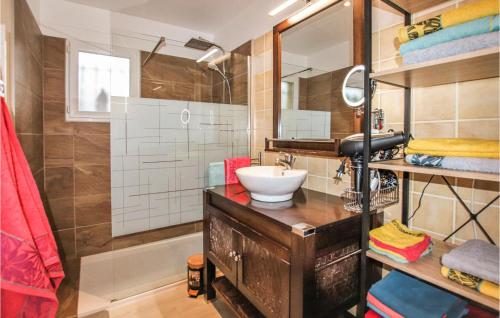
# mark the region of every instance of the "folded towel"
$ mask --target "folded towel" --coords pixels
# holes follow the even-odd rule
[[[490,32],[483,34],[477,35],[455,40],[435,45],[431,47],[410,52],[403,56],[403,64],[407,65],[412,64],[435,60],[443,58],[476,51],[483,49],[499,46],[499,32]]]
[[[370,288],[369,293],[380,303],[387,307],[401,316],[407,318],[438,317],[445,317],[449,318],[462,317],[467,313],[466,302],[459,298],[447,292],[414,278],[397,271],[393,270],[384,278],[376,283]]]
[[[481,240],[473,239],[475,240],[470,240],[455,248],[442,256],[442,265],[480,278],[494,283],[499,284],[499,257],[500,255],[498,247]]]
[[[208,164],[208,186],[211,187],[225,184],[224,162],[213,162]]]
[[[413,246],[425,240],[427,235],[424,232],[411,230],[397,220],[393,220],[387,223],[382,226],[372,230],[369,233],[370,238],[374,238],[383,243],[393,246],[397,248],[404,248]]]
[[[441,270],[442,276],[467,287],[478,290],[481,293],[494,298],[499,299],[499,285],[491,282],[466,273],[461,272],[447,267],[442,265]]]
[[[431,239],[430,236],[426,236],[426,239],[419,243],[409,247],[403,248],[397,248],[391,245],[386,244],[380,241],[373,237],[370,238],[370,241],[377,247],[384,250],[393,252],[398,255],[411,262],[417,261],[428,248],[431,243]]]
[[[251,159],[248,157],[240,157],[238,158],[233,158],[225,159],[224,161],[225,179],[225,183],[228,184],[234,184],[239,183],[239,181],[235,172],[237,169],[245,167],[249,167],[251,164]]]
[[[390,250],[382,248],[378,246],[370,240],[369,243],[369,248],[376,253],[382,255],[386,256],[397,262],[404,264],[405,264],[409,263],[408,259],[407,259],[402,255]],[[419,258],[427,255],[431,252],[432,252],[432,244],[430,244],[427,248],[419,257]]]
[[[434,156],[459,157],[490,158],[495,159],[500,159],[500,145],[498,140],[471,139],[459,138],[432,138],[430,139],[423,139],[411,140],[405,150],[405,154],[424,154]]]
[[[376,312],[370,309],[365,313],[365,318],[380,318],[384,316],[380,315]]]
[[[410,164],[421,166],[455,170],[470,171],[490,173],[494,173],[498,174],[500,170],[500,160],[496,159],[480,158],[456,157],[452,157],[432,156],[420,154],[405,155],[405,161]]]
[[[439,44],[480,34],[498,31],[500,27],[499,22],[499,15],[494,16],[490,16],[468,22],[444,29],[436,32],[406,43],[400,46],[400,54],[403,56],[413,51],[428,48],[433,46]]]
[[[498,0],[483,0],[467,4],[460,7],[443,12],[442,14],[431,18],[421,22],[399,28],[398,37],[401,44],[409,41],[454,25],[465,23],[465,22],[489,16],[500,14]]]
[[[370,293],[368,291],[367,296],[367,304],[369,308],[370,308],[380,315],[385,318],[404,318],[404,316],[403,316],[396,311],[388,307],[380,301]]]

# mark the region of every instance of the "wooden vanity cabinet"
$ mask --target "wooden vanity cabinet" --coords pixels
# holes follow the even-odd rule
[[[342,317],[344,312],[358,302],[360,234],[360,215],[344,210],[341,198],[309,190],[298,190],[292,202],[271,204],[252,201],[249,194],[239,185],[217,187],[204,192],[204,245],[205,267],[204,280],[207,300],[213,299],[217,294],[230,305],[240,317]],[[225,276],[216,278],[216,267]]]

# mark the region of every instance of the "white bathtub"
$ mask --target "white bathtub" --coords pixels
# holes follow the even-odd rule
[[[189,255],[202,252],[202,232],[197,233],[137,246],[84,257],[81,260],[79,295],[78,304],[78,316],[83,315],[104,309],[114,301],[119,300],[170,284],[177,282],[186,278],[186,261]]]

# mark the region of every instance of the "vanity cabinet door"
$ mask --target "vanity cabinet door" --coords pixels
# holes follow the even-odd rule
[[[220,218],[212,214],[209,214],[208,219],[208,229],[209,233],[208,246],[208,252],[211,257],[212,262],[223,272],[226,278],[228,278],[235,286],[237,283],[237,264],[234,259],[237,249],[237,242],[233,227],[228,224],[229,222],[224,221]]]
[[[287,250],[276,243],[249,229],[245,230],[238,232],[239,239],[238,282],[238,288],[252,303],[258,309],[267,317],[289,317],[289,303],[290,295],[289,291],[290,275],[290,271],[289,254]]]

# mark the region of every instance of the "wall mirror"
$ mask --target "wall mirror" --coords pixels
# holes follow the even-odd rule
[[[273,139],[266,141],[267,150],[285,151],[324,156],[335,156],[340,139],[360,131],[360,119],[344,100],[342,93],[344,80],[355,64],[356,57],[360,54],[360,43],[356,43],[355,17],[356,1],[332,1],[327,6],[306,16],[302,14],[302,20],[295,18],[301,14],[294,15],[274,27],[274,126]]]

